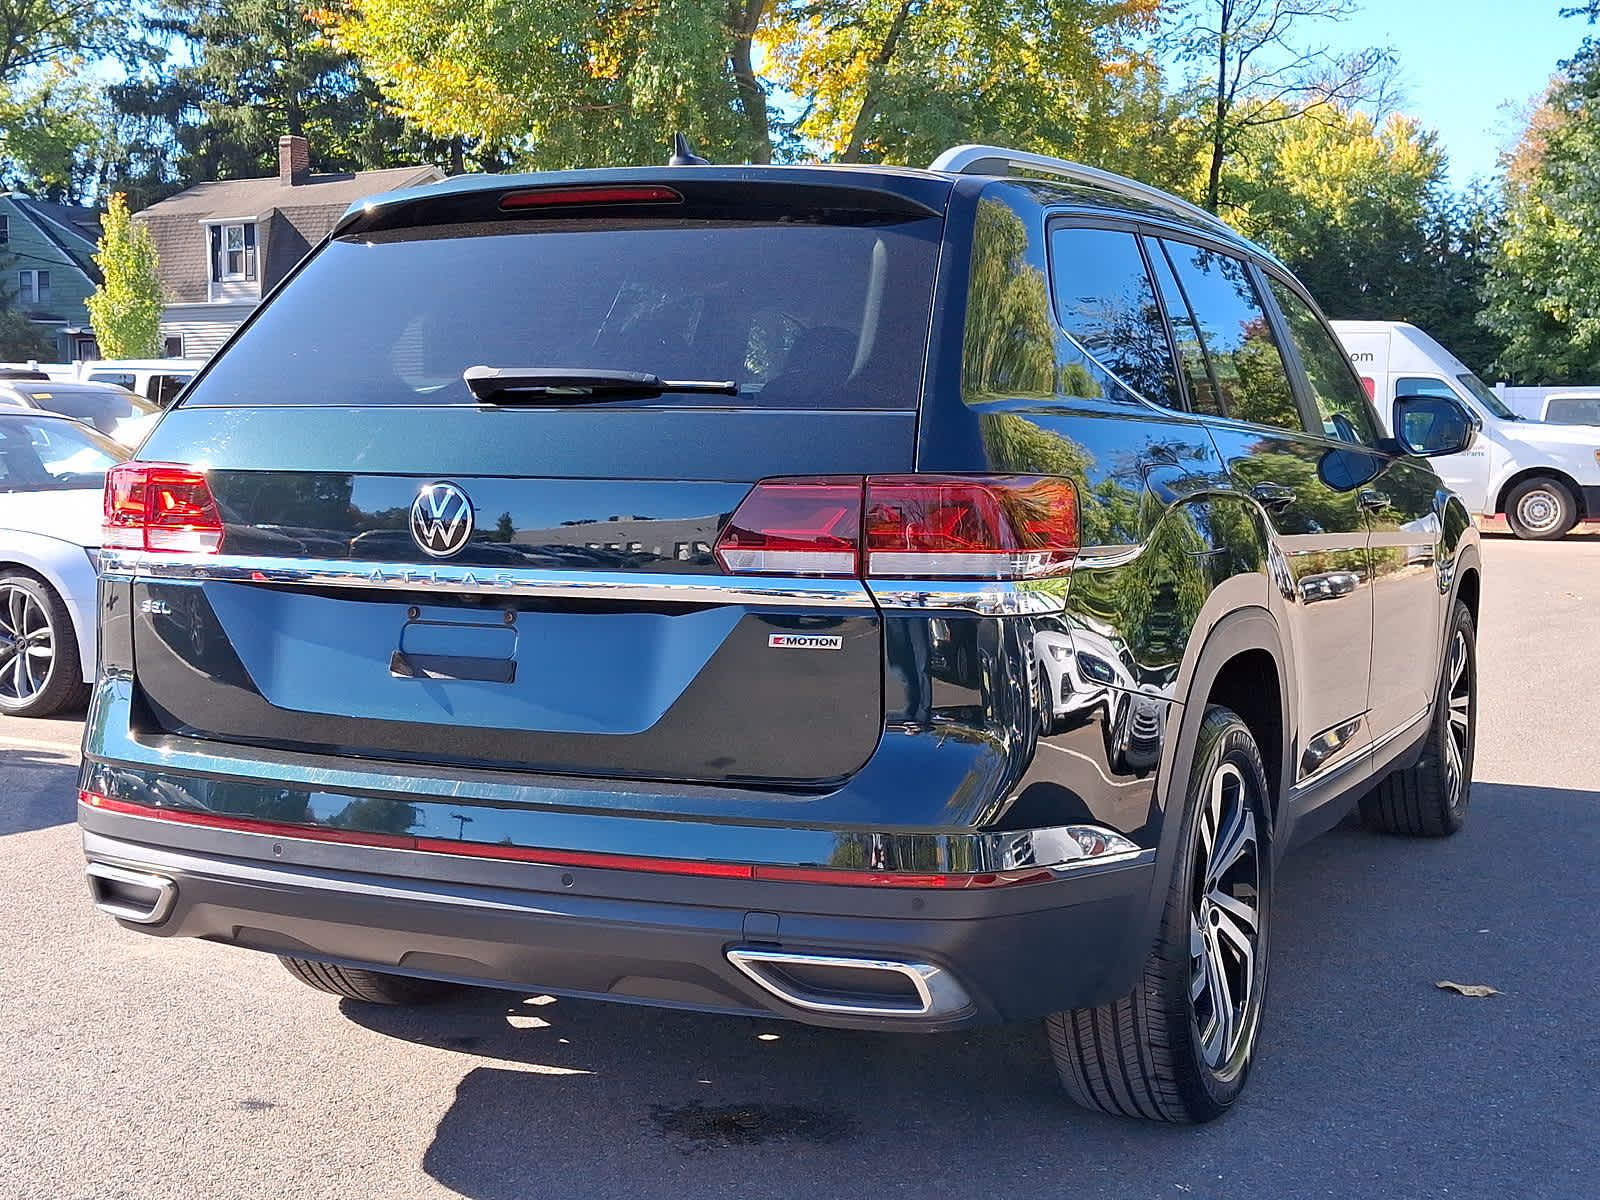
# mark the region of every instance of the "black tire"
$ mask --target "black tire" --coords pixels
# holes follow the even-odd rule
[[[1474,627],[1470,610],[1461,601],[1455,604],[1436,691],[1432,724],[1421,755],[1415,765],[1392,772],[1359,802],[1362,823],[1375,831],[1412,836],[1441,837],[1456,833],[1463,825],[1470,796],[1475,743],[1477,677]]]
[[[1272,862],[1267,781],[1256,742],[1241,718],[1226,708],[1210,706],[1202,722],[1186,792],[1179,849],[1157,940],[1144,966],[1141,982],[1129,995],[1101,1007],[1061,1012],[1046,1018],[1046,1032],[1058,1073],[1068,1094],[1083,1107],[1118,1115],[1190,1124],[1217,1118],[1235,1102],[1247,1080],[1259,1034],[1267,977]],[[1244,929],[1236,917],[1215,915],[1207,903],[1223,886],[1234,905],[1254,893],[1256,933],[1242,1002],[1228,1009],[1232,1024],[1223,1027],[1220,1044],[1211,1045],[1218,1007],[1201,1001],[1217,995],[1208,966],[1218,961],[1207,948],[1236,945],[1219,930],[1224,923],[1235,933]],[[1212,788],[1230,789],[1236,780],[1240,846],[1248,842],[1254,861],[1246,879],[1243,854],[1213,887],[1207,883],[1210,851],[1218,842],[1216,813],[1229,813]],[[1243,965],[1245,957],[1234,951],[1234,963]]]
[[[1578,520],[1577,502],[1569,487],[1559,480],[1544,475],[1519,481],[1506,495],[1505,516],[1512,531],[1520,540],[1560,540],[1571,530]]]
[[[397,1006],[423,1005],[441,1000],[462,990],[462,985],[440,981],[403,976],[278,955],[280,962],[291,975],[315,989],[364,1003]]]
[[[0,602],[9,610],[0,616],[0,660],[0,714],[22,717],[46,717],[70,709],[81,709],[87,702],[89,688],[82,678],[78,641],[69,610],[49,583],[28,572],[14,569],[0,572]],[[50,658],[42,680],[29,679],[18,687],[10,672],[19,659],[10,628],[12,621],[10,611],[12,597],[32,597],[32,605],[26,605],[29,630],[23,635],[37,646],[49,645]],[[31,624],[37,618],[42,618],[44,625]]]

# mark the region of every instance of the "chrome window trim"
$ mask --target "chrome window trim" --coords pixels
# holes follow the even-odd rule
[[[754,608],[828,607],[842,609],[908,611],[966,611],[987,616],[1016,616],[1061,613],[1065,608],[1066,576],[1035,580],[872,580],[749,575],[742,576],[552,570],[536,568],[473,567],[468,565],[171,553],[152,554],[108,547],[99,553],[102,578],[238,582],[317,588],[336,587],[452,594],[579,598],[652,603],[738,604]]]

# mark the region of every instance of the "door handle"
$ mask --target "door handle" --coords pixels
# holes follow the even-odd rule
[[[1358,506],[1368,512],[1380,512],[1388,508],[1390,504],[1390,498],[1386,493],[1370,488],[1362,488],[1358,494]]]
[[[1291,488],[1271,482],[1263,482],[1252,486],[1251,495],[1268,510],[1274,512],[1282,512],[1295,502],[1296,492]]]

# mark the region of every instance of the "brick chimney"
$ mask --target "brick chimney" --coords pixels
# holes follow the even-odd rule
[[[305,137],[287,135],[280,137],[278,145],[279,181],[281,186],[298,186],[306,183],[310,180],[309,144]]]

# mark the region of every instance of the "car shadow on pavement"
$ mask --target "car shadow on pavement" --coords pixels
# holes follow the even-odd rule
[[[76,819],[76,809],[78,766],[63,754],[26,749],[0,748],[0,770],[4,771],[5,785],[0,790],[0,837],[70,823]]]
[[[1452,840],[1414,841],[1341,828],[1290,855],[1279,876],[1269,1012],[1259,1061],[1245,1101],[1223,1121],[1190,1131],[1081,1113],[1060,1096],[1037,1024],[919,1037],[818,1030],[783,1022],[491,993],[434,1009],[403,1011],[345,1003],[348,1018],[393,1038],[461,1053],[466,1070],[422,1160],[430,1177],[471,1200],[505,1200],[540,1195],[832,1196],[912,1191],[920,1195],[983,1194],[1190,1196],[1323,1194],[1349,1196],[1511,1195],[1565,1197],[1595,1194],[1591,1133],[1600,1123],[1591,1073],[1600,1056],[1593,985],[1600,968],[1593,932],[1593,881],[1600,872],[1600,793],[1477,783],[1467,831]],[[1493,985],[1501,994],[1477,1000],[1436,988],[1439,980]]]

